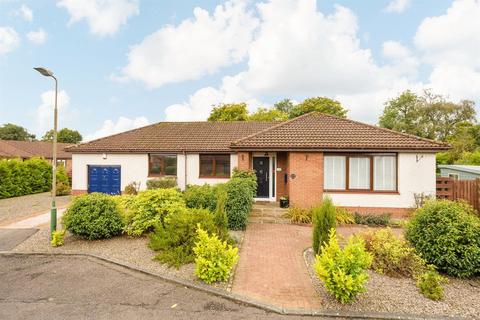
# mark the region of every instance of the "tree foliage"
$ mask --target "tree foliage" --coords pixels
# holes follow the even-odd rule
[[[293,102],[289,99],[284,99],[274,104],[274,109],[275,109],[281,112],[288,114],[290,113],[294,106]]]
[[[82,141],[83,138],[81,134],[76,130],[68,129],[69,128],[64,128],[57,132],[57,141],[63,143],[69,143],[76,144]],[[43,141],[53,141],[53,130],[50,130],[46,132],[42,138]]]
[[[221,104],[213,108],[207,121],[244,121],[248,120],[248,114],[247,107],[246,103],[234,103],[230,104]]]
[[[307,113],[316,111],[327,114],[334,115],[339,117],[346,118],[348,110],[343,107],[340,102],[329,98],[323,97],[314,97],[303,100],[303,102],[297,105],[292,108],[289,114],[289,118],[294,118]]]
[[[280,121],[287,120],[289,115],[285,112],[281,111],[277,109],[259,108],[256,112],[249,116],[248,120],[251,121]]]
[[[31,141],[35,140],[35,135],[28,132],[27,129],[17,125],[9,123],[7,123],[1,126],[0,127],[0,140],[8,140],[27,141]]]

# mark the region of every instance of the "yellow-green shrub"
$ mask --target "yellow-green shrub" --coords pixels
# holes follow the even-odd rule
[[[198,277],[207,283],[210,283],[220,281],[227,281],[233,267],[238,260],[238,249],[231,246],[232,245],[227,245],[226,241],[222,241],[214,234],[211,236],[199,226],[197,230],[197,240],[193,249],[195,256],[195,261],[196,267],[195,272]]]
[[[345,303],[353,300],[357,295],[366,291],[365,285],[368,279],[368,275],[366,269],[371,265],[372,259],[371,255],[365,250],[363,239],[356,237],[350,237],[346,246],[341,250],[336,235],[336,231],[332,228],[329,234],[329,240],[321,249],[321,253],[316,258],[315,269],[318,276],[325,284],[327,291],[331,293],[340,303]]]
[[[64,244],[64,240],[65,230],[57,230],[52,232],[51,246],[56,247],[65,245]]]
[[[308,224],[312,222],[312,210],[310,209],[306,209],[295,207],[290,207],[286,213],[285,216],[286,217],[293,223],[303,223]]]
[[[433,270],[429,270],[420,276],[417,281],[417,286],[422,294],[426,297],[432,300],[442,300],[444,295],[444,289],[442,284],[446,282],[446,279]]]
[[[336,226],[336,209],[330,197],[325,197],[321,203],[317,205],[312,208],[313,232],[313,244],[312,246],[315,253],[317,254],[323,245],[328,239],[330,230]]]

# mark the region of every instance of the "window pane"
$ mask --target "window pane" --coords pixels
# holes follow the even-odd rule
[[[214,160],[213,156],[207,155],[200,155],[200,176],[212,176],[213,174],[213,162]]]
[[[164,170],[164,166],[163,157],[159,155],[150,155],[150,174],[163,174]]]
[[[177,175],[177,155],[150,155],[150,174],[157,175]]]
[[[345,168],[346,158],[343,156],[325,156],[324,161],[325,162],[324,169],[324,188],[331,190],[344,190],[346,186],[346,173]]]
[[[396,156],[374,156],[374,190],[383,191],[396,191]]]
[[[176,155],[169,155],[165,156],[165,175],[177,175],[177,159]]]
[[[349,157],[349,189],[370,189],[370,158],[366,157]]]
[[[215,175],[218,176],[229,176],[230,174],[230,155],[219,155],[214,157],[216,162],[215,165],[215,171],[216,169]]]

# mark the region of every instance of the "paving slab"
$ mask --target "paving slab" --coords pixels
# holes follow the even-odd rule
[[[39,230],[35,228],[30,228],[28,229],[0,229],[0,251],[7,251],[11,250],[18,245],[23,242]]]

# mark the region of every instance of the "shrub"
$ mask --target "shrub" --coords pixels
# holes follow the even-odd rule
[[[236,168],[234,168],[233,173],[231,178],[234,179],[241,179],[245,181],[248,186],[249,191],[250,190],[252,198],[255,197],[257,188],[257,178],[256,174],[254,170],[240,170]]]
[[[416,210],[414,215],[407,226],[406,235],[407,240],[411,243],[427,262],[436,266],[438,270],[453,276],[464,277],[468,277],[480,273],[480,219],[474,215],[474,210],[467,204],[460,202],[454,202],[446,200],[433,200],[427,202],[423,207]]]
[[[125,230],[128,235],[135,236],[139,236],[147,232],[152,231],[157,224],[163,223],[165,216],[168,214],[185,208],[185,203],[181,194],[178,190],[170,188],[172,189],[156,189],[143,191],[129,201],[125,202],[126,208],[125,218],[126,226]]]
[[[253,203],[253,193],[251,180],[247,179],[234,178],[225,184],[226,199],[225,204],[225,208],[228,219],[229,229],[234,230],[243,230],[246,228],[247,218],[251,210]]]
[[[208,209],[212,212],[214,212],[216,208],[217,202],[217,196],[218,186],[214,186],[207,184],[201,186],[195,185],[188,185],[184,193],[184,196],[187,207],[192,208],[204,209]]]
[[[355,224],[355,216],[350,212],[347,209],[338,207],[336,209],[336,221],[337,225],[340,224]]]
[[[114,199],[107,195],[98,193],[93,193],[80,196],[74,198],[71,204],[66,211],[62,218],[62,223],[68,231],[75,235],[81,236],[89,240],[109,238],[121,234],[124,226],[121,216],[121,212]]]
[[[163,178],[149,179],[146,184],[148,190],[159,189],[163,189],[176,188],[177,186],[177,182],[176,178],[172,177],[165,177]]]
[[[59,196],[65,196],[70,194],[71,193],[71,189],[69,185],[65,184],[62,182],[58,182],[56,185],[56,195]]]
[[[64,244],[64,240],[65,230],[58,230],[52,232],[51,246],[56,247],[65,245]]]
[[[317,205],[312,208],[313,230],[313,249],[316,254],[318,253],[321,247],[328,239],[330,230],[335,227],[336,221],[336,210],[330,197],[325,197],[321,204]]]
[[[444,289],[442,284],[446,282],[446,279],[433,270],[429,270],[420,276],[417,281],[417,286],[422,294],[426,297],[432,300],[442,300],[444,295]]]
[[[354,218],[356,224],[359,224],[373,226],[388,226],[390,222],[391,216],[391,215],[387,213],[378,215],[372,214],[363,214],[355,213]]]
[[[369,233],[364,236],[367,251],[371,253],[373,257],[371,268],[376,272],[390,276],[397,277],[405,276],[406,277],[416,277],[425,271],[427,267],[425,262],[406,241],[398,238],[394,235],[390,229],[384,229]]]
[[[197,240],[193,249],[195,256],[195,263],[196,265],[195,272],[198,277],[207,283],[210,283],[220,281],[227,281],[230,275],[231,270],[238,260],[238,249],[229,245],[224,241],[222,242],[214,233],[211,237],[200,226],[197,230]]]
[[[303,223],[308,224],[312,222],[312,210],[310,209],[306,209],[295,207],[290,207],[287,211],[285,215],[286,218],[290,219],[291,224],[292,223]]]
[[[135,182],[130,182],[125,188],[123,194],[128,195],[134,195],[138,194],[139,186],[140,185]]]
[[[216,233],[220,239],[229,241],[231,240],[228,231],[228,218],[225,209],[226,194],[222,191],[218,192],[217,197],[217,202],[215,211],[214,216],[214,223],[216,227]]]
[[[315,269],[318,276],[325,284],[327,290],[341,303],[345,303],[354,299],[358,294],[366,291],[365,284],[368,279],[368,275],[365,270],[370,266],[372,259],[369,253],[365,251],[363,240],[357,237],[350,237],[347,244],[342,250],[339,246],[336,235],[335,229],[332,228],[329,234],[329,240],[321,249],[321,253],[316,258]]]
[[[170,266],[180,267],[182,264],[189,263],[194,261],[193,248],[197,238],[196,231],[199,225],[208,233],[214,233],[216,229],[213,220],[213,216],[207,209],[188,209],[184,208],[173,214],[168,215],[163,224],[159,223],[155,228],[155,232],[150,235],[150,248],[159,252],[155,257],[155,259]]]

